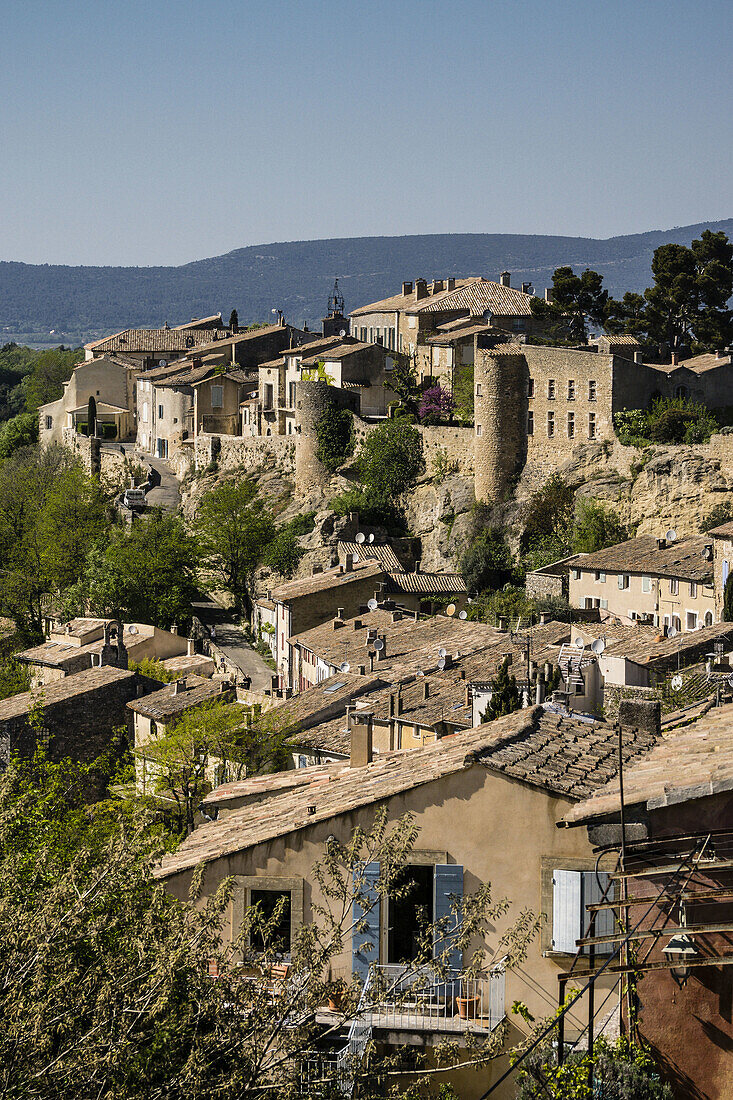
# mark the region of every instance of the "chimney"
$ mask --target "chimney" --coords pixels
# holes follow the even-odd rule
[[[454,277],[449,277],[446,281],[446,290],[453,291],[455,288],[456,281]]]
[[[193,656],[195,652],[195,642],[194,638],[190,637],[187,641],[187,656]]]
[[[419,301],[428,296],[428,292],[426,280],[422,279],[416,279],[415,282],[414,297],[415,301]]]
[[[503,271],[500,275],[500,285],[504,287],[511,287],[511,274],[507,271]]]
[[[726,354],[725,349],[721,348],[715,350],[715,356],[718,361],[719,360],[724,358]]]
[[[402,620],[402,613],[399,609],[392,612],[392,622],[395,623]]]
[[[643,364],[643,355],[641,351],[635,351],[633,357],[634,363],[639,364]]]
[[[522,282],[521,287],[522,293],[529,295],[533,295],[533,284],[530,282]]]
[[[184,677],[173,682],[173,687],[172,694],[176,696],[185,692],[186,688],[186,678]]]
[[[500,615],[498,618],[498,629],[503,632],[506,632],[508,623],[506,617]]]
[[[372,713],[361,712],[357,715],[351,714],[350,733],[350,768],[365,767],[373,760],[373,717]]]
[[[431,294],[436,294],[442,292],[444,289],[444,284],[443,280],[435,280],[431,283],[430,290]]]
[[[368,656],[369,660],[369,670],[371,674],[374,669],[374,660],[375,656],[374,652],[369,652]]]
[[[666,547],[666,539],[662,537],[656,539],[657,547],[658,550],[664,550]]]
[[[387,642],[386,635],[382,635],[381,638],[382,643],[382,647],[376,650],[377,654],[377,661],[381,661],[385,659],[387,655]]]
[[[661,703],[657,700],[622,700],[619,705],[619,715],[618,720],[622,730],[626,729],[641,730],[658,738],[661,737]]]
[[[540,676],[538,676],[536,681],[535,694],[535,701],[536,705],[540,705],[544,702],[545,694],[545,684],[544,679]]]
[[[362,629],[364,623],[359,619],[355,619],[353,622],[353,627],[355,631]]]
[[[671,354],[671,366],[677,366],[679,362],[679,357],[677,352],[674,350]]]
[[[412,293],[413,285],[411,281],[407,282],[402,282],[402,296],[408,296]]]
[[[428,700],[430,695],[429,687],[429,683],[427,679],[424,679],[422,686],[423,690],[422,693],[422,697],[424,701]]]
[[[358,668],[358,674],[363,677],[366,673],[366,666],[364,665],[359,665]]]
[[[464,705],[467,707],[471,705],[471,686],[469,682],[465,683],[464,700]]]
[[[540,613],[540,624],[545,625],[549,620],[548,613],[544,611]]]
[[[352,553],[346,553],[344,560],[344,572],[347,573],[353,571],[354,558]]]
[[[392,718],[400,716],[402,712],[402,697],[401,690],[398,690],[390,692],[389,701],[389,717]]]
[[[553,293],[554,293],[552,288],[546,288],[544,294],[545,301],[549,303],[553,301]]]
[[[415,568],[414,570],[416,574],[420,572],[421,561],[419,558],[415,563]]]
[[[336,618],[343,621],[344,617],[344,608],[342,607],[338,607],[337,610],[336,614]]]

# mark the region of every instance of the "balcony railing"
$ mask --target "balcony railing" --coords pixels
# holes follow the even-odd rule
[[[440,978],[427,968],[417,972],[401,965],[374,966],[370,1008],[364,1015],[373,1029],[402,1030],[423,1030],[461,1033],[467,1030],[492,1032],[505,1018],[505,966],[500,961],[484,977],[468,977],[457,971]]]

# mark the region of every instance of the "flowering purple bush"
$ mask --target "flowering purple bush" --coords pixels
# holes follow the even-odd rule
[[[452,413],[455,407],[455,403],[449,391],[438,385],[425,389],[420,401],[418,412],[421,421],[434,420],[448,418]]]

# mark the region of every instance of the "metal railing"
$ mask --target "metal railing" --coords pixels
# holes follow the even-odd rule
[[[375,976],[371,991],[371,1003],[367,1014],[372,1028],[397,1030],[401,1029],[462,1032],[468,1028],[492,1032],[505,1018],[505,969],[502,961],[493,966],[486,976],[469,977],[457,970],[439,977],[429,967],[415,971],[400,965],[373,966],[371,973]]]

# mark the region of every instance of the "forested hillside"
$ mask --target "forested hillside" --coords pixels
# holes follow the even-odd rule
[[[495,278],[503,269],[511,270],[513,285],[530,280],[540,294],[551,282],[553,269],[562,264],[592,268],[604,276],[605,286],[615,296],[649,286],[651,254],[661,243],[674,242],[688,244],[706,228],[733,234],[733,219],[601,240],[554,236],[493,234],[453,234],[355,238],[256,245],[177,267],[131,268],[107,267],[71,267],[0,262],[0,338],[41,345],[74,344],[128,326],[157,326],[167,320],[172,324],[220,310],[227,316],[236,307],[242,321],[269,320],[272,309],[282,309],[289,321],[316,323],[323,314],[335,275],[339,278],[347,310],[395,292],[403,278],[478,274]]]

